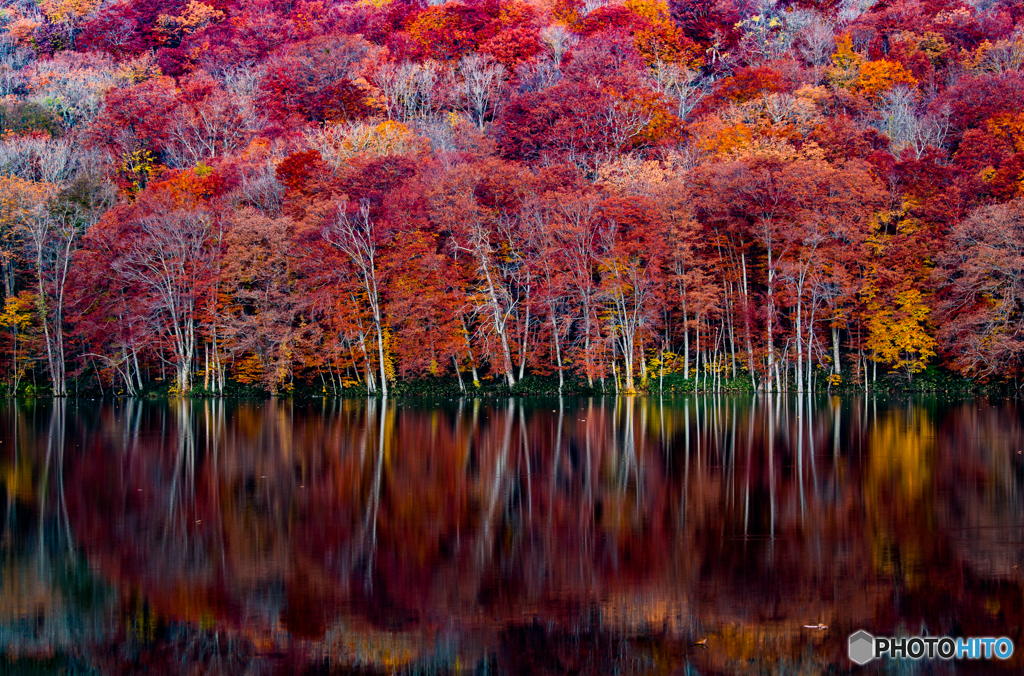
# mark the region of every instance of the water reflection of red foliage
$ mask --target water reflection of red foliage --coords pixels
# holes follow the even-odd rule
[[[336,635],[405,637],[411,643],[377,665],[400,664],[422,657],[442,636],[459,635],[463,649],[481,659],[509,641],[535,646],[551,639],[551,628],[596,636],[656,637],[672,661],[692,660],[704,673],[754,660],[810,660],[808,670],[845,662],[845,637],[854,630],[948,633],[1018,637],[1023,618],[1016,507],[1020,498],[1020,415],[1016,405],[886,405],[861,402],[731,401],[608,400],[426,404],[350,402],[307,408],[281,403],[227,405],[199,402],[102,408],[89,423],[79,420],[63,461],[70,529],[96,571],[125,594],[143,596],[160,618],[233,632],[270,651],[284,639],[315,657],[347,650]],[[691,650],[690,642],[709,634],[719,639],[716,651]],[[820,622],[830,630],[815,634],[802,626]]]

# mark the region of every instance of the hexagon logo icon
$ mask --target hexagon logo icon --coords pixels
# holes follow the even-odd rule
[[[862,665],[870,661],[874,656],[874,637],[862,629],[849,636],[849,658],[858,665]]]

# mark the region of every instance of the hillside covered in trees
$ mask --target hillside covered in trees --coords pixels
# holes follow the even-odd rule
[[[796,0],[455,1],[153,0],[13,0],[0,9],[0,374],[7,391],[68,393],[76,382],[130,395],[168,385],[171,392],[222,392],[232,382],[272,391],[383,392],[419,377],[443,377],[469,391],[479,382],[513,387],[530,375],[607,392],[649,389],[665,377],[699,390],[731,383],[769,391],[867,385],[876,372],[912,377],[934,364],[979,381],[1016,381],[1024,358],[1024,3],[1019,0]]]

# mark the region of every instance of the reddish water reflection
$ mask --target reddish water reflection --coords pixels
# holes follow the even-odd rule
[[[545,399],[498,401],[345,401],[316,404],[201,402],[42,405],[5,410],[0,421],[0,497],[4,505],[0,568],[0,661],[28,658],[116,673],[150,670],[196,673],[259,673],[296,671],[566,673],[817,673],[849,670],[845,639],[853,630],[1009,637],[1020,647],[1024,597],[1021,406],[1017,402],[759,399]],[[957,665],[957,671],[1021,670],[1024,645],[1007,664]],[[945,664],[902,664],[905,673],[944,673]]]

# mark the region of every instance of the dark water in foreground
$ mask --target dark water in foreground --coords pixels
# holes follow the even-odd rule
[[[647,398],[329,402],[307,405],[286,402],[42,403],[0,410],[0,673],[394,673],[847,673],[846,638],[851,632],[1009,636],[1020,648],[1009,663],[957,664],[957,673],[1020,672],[1024,662],[1024,454],[1023,406],[1017,401],[749,398]],[[949,673],[948,663],[874,663],[865,673]]]

